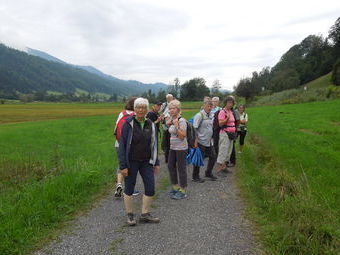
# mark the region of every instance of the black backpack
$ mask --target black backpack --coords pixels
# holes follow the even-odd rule
[[[195,141],[196,137],[195,129],[194,128],[192,123],[187,120],[185,120],[187,125],[186,134],[187,134],[186,136],[188,144],[189,149],[190,148],[193,148],[194,146]],[[182,118],[181,116],[179,119]]]

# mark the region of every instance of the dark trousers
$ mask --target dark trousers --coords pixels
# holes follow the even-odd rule
[[[230,162],[229,160],[230,163],[235,165],[236,163],[236,156],[235,145],[235,141],[233,141],[233,145],[232,152],[230,158]]]
[[[170,132],[169,134],[168,130],[164,130],[166,131],[163,131],[162,141],[161,146],[164,153],[165,159],[165,163],[168,163],[168,159],[170,148]]]
[[[209,158],[207,168],[205,172],[206,177],[207,176],[211,176],[212,174],[212,170],[216,161],[216,159],[215,148],[212,146],[207,147],[202,145],[198,143],[198,147],[199,147],[203,155],[203,158],[207,157]],[[193,179],[195,179],[199,178],[200,167],[198,166],[194,166],[193,169]]]
[[[154,196],[155,192],[155,183],[153,167],[149,162],[150,161],[130,161],[130,167],[128,170],[128,176],[125,177],[125,186],[124,193],[130,197],[133,193],[135,188],[137,175],[139,171],[142,178],[144,185],[145,193],[143,193],[147,196]]]
[[[214,130],[213,133],[213,142],[216,156],[217,154],[218,156],[219,150],[219,131]]]
[[[244,145],[244,140],[247,133],[247,131],[245,130],[243,131],[238,131],[239,139],[240,139],[239,142],[240,145]]]
[[[187,150],[172,150],[170,149],[169,153],[168,162],[168,166],[171,184],[176,186],[179,182],[180,187],[183,188],[187,187],[187,177],[186,164],[186,160]]]

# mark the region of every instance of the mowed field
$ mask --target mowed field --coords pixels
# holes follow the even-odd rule
[[[52,238],[56,230],[66,221],[74,217],[75,213],[89,205],[109,188],[113,187],[116,174],[117,160],[114,149],[114,142],[113,129],[118,114],[124,107],[122,103],[108,104],[60,104],[35,103],[31,104],[24,104],[0,105],[0,233],[0,254],[26,254]],[[200,104],[187,102],[183,106],[186,115],[199,108]]]
[[[246,139],[246,151],[239,157],[238,170],[238,178],[244,195],[248,202],[248,212],[251,218],[257,222],[259,229],[259,236],[268,254],[340,254],[340,100],[299,104],[249,108],[247,111],[249,115],[249,133]]]

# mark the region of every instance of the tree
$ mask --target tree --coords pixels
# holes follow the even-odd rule
[[[334,46],[333,50],[334,54],[337,58],[340,57],[340,16],[336,21],[334,25],[330,28],[328,37],[332,42]]]
[[[333,81],[335,85],[339,86],[340,84],[340,58],[337,63],[334,66],[333,72],[332,75],[332,81]]]
[[[212,94],[218,94],[220,89],[221,89],[221,85],[218,79],[214,80],[214,81],[212,85]]]
[[[206,81],[202,78],[194,78],[190,80],[185,82],[181,87],[180,93],[181,95],[181,100],[185,100],[189,101],[191,100],[195,101],[202,100],[204,96],[208,96],[210,95],[210,91],[208,87],[206,85]]]

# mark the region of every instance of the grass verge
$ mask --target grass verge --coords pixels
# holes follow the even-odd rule
[[[307,104],[252,108],[248,108],[250,134],[246,139],[246,149],[239,159],[237,175],[242,192],[248,204],[248,214],[256,223],[259,229],[259,237],[267,254],[340,254],[340,207],[338,202],[340,197],[339,182],[339,127],[333,123],[339,123],[340,115],[334,110],[339,106],[340,100]],[[301,130],[308,130],[308,133]]]

